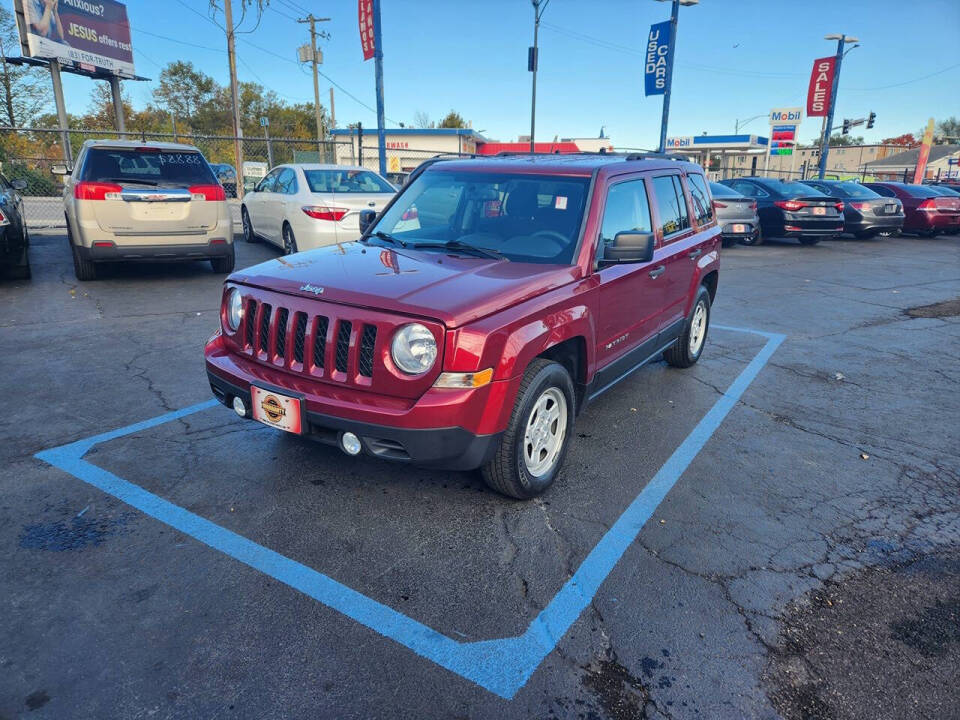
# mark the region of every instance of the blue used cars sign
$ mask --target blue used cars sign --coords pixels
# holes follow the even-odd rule
[[[645,74],[645,95],[664,94],[666,88],[668,63],[671,50],[669,42],[671,20],[651,25],[646,51]]]

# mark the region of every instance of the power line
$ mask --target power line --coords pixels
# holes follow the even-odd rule
[[[304,8],[291,0],[275,0],[282,4],[296,13],[303,15],[307,15],[310,14],[309,11]]]
[[[194,48],[225,54],[227,50],[220,48],[214,48],[162,35],[137,28],[135,32],[144,34],[153,37],[165,40],[174,43]]]
[[[847,90],[856,91],[869,91],[886,89],[898,87],[916,82],[945,73],[960,66],[960,63],[958,63],[944,68],[935,72],[898,83],[868,88],[847,88]]]

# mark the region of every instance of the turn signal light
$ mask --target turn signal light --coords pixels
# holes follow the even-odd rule
[[[116,184],[99,182],[84,181],[77,183],[74,187],[74,197],[78,200],[96,200],[119,199],[120,194],[123,190],[122,186]]]
[[[206,201],[226,201],[225,191],[222,186],[218,184],[191,185],[188,189],[191,194],[195,196],[201,196]]]
[[[806,206],[801,202],[794,200],[788,200],[784,201],[774,201],[775,206],[788,211],[796,211]]]
[[[478,388],[486,385],[491,382],[493,373],[493,368],[489,368],[482,371],[469,373],[443,372],[434,383],[434,387],[441,388],[454,388],[465,389]]]
[[[347,208],[342,208],[323,205],[314,205],[312,206],[303,206],[302,211],[310,217],[316,219],[336,222],[341,220],[349,211]]]

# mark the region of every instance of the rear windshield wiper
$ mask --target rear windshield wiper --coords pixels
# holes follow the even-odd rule
[[[396,244],[402,247],[407,247],[407,242],[388,233],[381,231],[377,231],[372,234],[373,236],[393,244]]]
[[[457,240],[452,240],[442,243],[417,243],[412,246],[413,249],[424,249],[431,248],[452,250],[470,253],[483,257],[500,260],[509,260],[499,252],[489,248],[480,247],[464,243]]]

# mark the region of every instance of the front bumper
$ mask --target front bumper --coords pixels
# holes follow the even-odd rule
[[[311,409],[311,403],[305,399],[305,435],[315,440],[332,445],[338,445],[343,432],[352,432],[360,438],[365,453],[377,458],[451,470],[469,470],[479,467],[491,459],[499,446],[502,433],[475,434],[461,427],[407,428],[364,422],[322,413]],[[223,404],[231,408],[234,397],[240,397],[247,408],[251,407],[250,384],[236,384],[217,375],[208,368],[207,374],[213,394]],[[277,392],[292,392],[289,388],[274,387]]]

